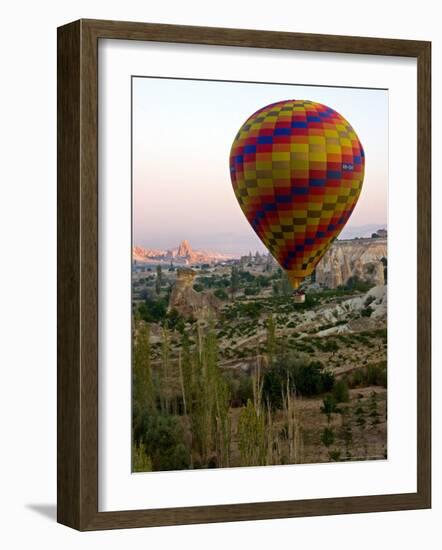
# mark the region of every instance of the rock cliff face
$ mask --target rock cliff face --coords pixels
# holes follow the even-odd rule
[[[196,273],[190,269],[178,269],[177,274],[177,279],[170,296],[169,309],[176,309],[184,318],[205,319],[216,314],[220,307],[221,303],[213,294],[206,292],[196,292],[193,288]]]
[[[335,241],[318,264],[316,268],[316,282],[329,288],[335,288],[340,285],[344,285],[350,277],[357,277],[362,280],[369,282],[375,285],[384,285],[386,282],[384,278],[384,266],[383,262],[387,257],[387,240],[379,238],[377,239],[356,239],[344,241]]]

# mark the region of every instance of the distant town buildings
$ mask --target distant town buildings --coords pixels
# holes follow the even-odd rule
[[[240,268],[243,269],[247,267],[256,267],[260,266],[266,271],[272,271],[277,265],[275,260],[270,253],[266,254],[260,254],[257,250],[253,256],[251,252],[247,255],[241,257],[239,262],[240,264]]]
[[[387,234],[387,229],[379,229],[374,233],[372,233],[371,238],[387,238],[388,232]]]

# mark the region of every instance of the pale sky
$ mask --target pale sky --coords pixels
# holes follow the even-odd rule
[[[188,239],[194,248],[238,254],[265,249],[245,218],[234,196],[229,173],[229,155],[231,146],[237,132],[246,119],[257,110],[273,102],[289,99],[307,99],[322,103],[336,110],[350,122],[362,142],[366,157],[366,169],[364,182],[358,203],[347,225],[347,229],[372,224],[385,226],[387,222],[388,160],[388,91],[377,90],[229,82],[148,78],[134,77],[133,82],[133,234],[134,244],[151,248],[175,248],[182,239]]]

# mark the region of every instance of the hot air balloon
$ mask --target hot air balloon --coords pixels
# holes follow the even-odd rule
[[[311,275],[320,260],[346,224],[358,200],[363,183],[365,158],[362,145],[355,131],[345,118],[328,106],[308,100],[284,100],[263,107],[250,116],[240,128],[231,147],[230,158],[230,174],[235,195],[245,216],[262,242],[287,274],[292,286],[296,291],[305,277]]]

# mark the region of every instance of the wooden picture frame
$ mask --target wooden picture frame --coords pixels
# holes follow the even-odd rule
[[[430,250],[431,88],[431,46],[430,42],[341,36],[321,35],[94,20],[80,20],[58,28],[58,361],[58,522],[80,530],[91,530],[338,514],[429,508],[431,504],[431,461],[430,310],[431,288]],[[412,493],[223,505],[107,512],[98,512],[98,169],[98,41],[102,38],[290,50],[413,57],[417,59],[418,75],[418,197],[418,246],[417,363],[417,493]]]

